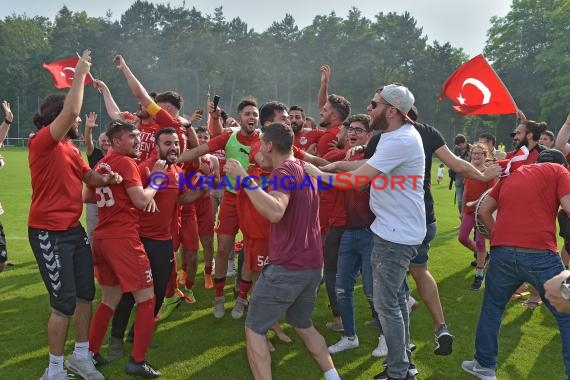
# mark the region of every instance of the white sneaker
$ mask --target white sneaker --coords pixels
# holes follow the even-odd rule
[[[229,261],[228,259],[228,268],[227,270],[226,277],[232,277],[236,275],[235,261],[234,259],[230,259]]]
[[[477,377],[482,380],[497,380],[496,373],[494,369],[482,367],[477,361],[478,360],[474,359],[470,361],[464,361],[461,366],[463,370]]]
[[[95,380],[104,380],[105,378],[95,367],[93,361],[91,357],[83,359],[76,359],[74,355],[72,354],[69,359],[65,361],[65,366],[70,370],[80,376],[84,379]]]
[[[378,346],[372,351],[372,356],[375,357],[382,357],[387,356],[388,352],[388,347],[387,349],[386,341],[384,335],[380,335],[379,340]]]
[[[215,318],[223,318],[225,314],[225,305],[224,307],[225,297],[223,296],[219,297],[215,297],[214,308],[214,314]]]
[[[329,347],[328,348],[329,353],[332,354],[351,349],[354,349],[359,347],[359,341],[357,336],[354,336],[353,340],[346,336],[342,336],[340,340],[335,344]]]
[[[238,297],[232,310],[231,314],[233,319],[239,319],[243,317],[245,311],[245,307],[249,304],[247,300],[240,297]]]

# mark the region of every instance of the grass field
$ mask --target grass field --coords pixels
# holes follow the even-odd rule
[[[47,364],[47,322],[49,311],[49,302],[27,239],[27,219],[31,193],[26,150],[1,150],[7,165],[0,173],[0,198],[6,213],[0,217],[8,239],[9,258],[17,265],[0,273],[0,379],[28,379],[39,378]],[[438,283],[447,322],[455,338],[453,354],[445,358],[433,355],[433,335],[431,318],[423,303],[411,316],[412,340],[418,346],[413,356],[419,371],[418,379],[470,379],[460,368],[461,361],[472,358],[474,350],[474,334],[483,293],[468,290],[474,274],[469,264],[472,257],[457,241],[457,232],[454,228],[459,222],[451,191],[447,190],[447,182],[433,186],[438,224],[438,233],[431,250],[430,269]],[[228,313],[232,306],[231,283],[226,289],[228,314],[219,321],[212,316],[213,290],[205,290],[200,275],[195,286],[197,304],[180,306],[168,320],[159,323],[154,338],[161,348],[148,351],[147,359],[161,370],[164,379],[251,379],[245,351],[243,321],[234,321]],[[565,378],[559,333],[554,319],[544,306],[531,311],[521,307],[519,302],[512,302],[507,308],[501,332],[498,375],[499,379],[540,379],[557,380]],[[376,331],[363,326],[370,314],[360,286],[356,290],[358,336],[361,343],[359,349],[335,354],[334,361],[343,379],[370,379],[381,370],[381,361],[370,356],[377,343]],[[272,356],[274,379],[320,379],[322,375],[290,327],[285,328],[295,342],[289,346],[272,339],[277,350]],[[325,291],[321,291],[313,317],[315,324],[330,346],[340,338],[340,334],[324,329],[324,323],[331,318]],[[127,378],[123,373],[126,357],[101,370],[110,379]],[[68,356],[73,348],[73,336],[70,332],[66,349]],[[410,281],[414,296],[419,299],[414,283]],[[101,352],[106,356],[106,344]]]

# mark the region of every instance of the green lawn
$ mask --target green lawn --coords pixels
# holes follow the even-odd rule
[[[7,165],[0,173],[0,196],[5,212],[1,217],[8,239],[9,257],[17,266],[0,273],[0,379],[30,379],[39,377],[47,364],[47,339],[46,324],[50,308],[48,298],[28,243],[26,223],[31,196],[26,150],[1,150]],[[461,361],[472,358],[474,347],[474,334],[483,293],[467,290],[474,274],[469,264],[472,257],[457,241],[457,231],[453,227],[459,224],[452,191],[447,190],[447,177],[443,184],[434,185],[438,223],[438,234],[432,245],[430,265],[431,271],[438,282],[447,322],[455,338],[453,355],[439,358],[433,354],[433,335],[431,318],[423,303],[411,316],[412,339],[417,346],[414,356],[420,379],[470,379],[460,368]],[[251,379],[246,356],[242,321],[234,321],[229,314],[232,303],[231,286],[226,287],[226,295],[228,312],[223,320],[216,320],[211,313],[214,292],[203,288],[200,275],[194,290],[199,303],[192,305],[183,305],[167,320],[158,324],[155,340],[161,345],[159,349],[149,351],[147,359],[161,370],[165,379]],[[544,306],[534,310],[523,309],[518,302],[512,302],[506,311],[500,342],[498,377],[502,379],[541,379],[556,380],[565,378],[559,333],[554,319]],[[359,284],[357,291],[357,327],[361,345],[359,349],[337,354],[333,359],[344,379],[369,379],[381,370],[381,360],[373,359],[370,354],[377,342],[376,332],[363,325],[370,314]],[[294,338],[294,344],[288,345],[273,341],[277,351],[272,355],[274,379],[320,379],[321,374],[290,327],[284,328]],[[320,293],[314,316],[315,324],[329,345],[338,341],[340,334],[326,330],[323,325],[330,317],[324,288]],[[127,378],[123,371],[126,357],[101,370],[106,377],[114,379]],[[70,333],[66,353],[71,353],[74,339]],[[412,280],[413,296],[418,297]],[[434,162],[434,174],[437,166]],[[106,345],[102,352],[106,354]]]

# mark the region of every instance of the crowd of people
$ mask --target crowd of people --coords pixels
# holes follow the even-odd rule
[[[110,324],[108,357],[123,356],[125,339],[133,343],[125,373],[150,379],[161,375],[146,359],[147,348],[157,346],[152,337],[156,322],[167,318],[181,302],[197,303],[193,290],[197,276],[200,243],[204,254],[204,288],[214,289],[213,318],[224,318],[227,277],[235,274],[233,319],[245,318],[245,338],[250,368],[255,379],[270,379],[272,345],[266,334],[271,328],[282,342],[291,342],[279,324],[283,321],[294,328],[327,380],[341,379],[331,358],[341,352],[360,347],[355,320],[355,286],[360,275],[371,318],[366,324],[377,329],[378,343],[371,356],[386,358],[375,379],[415,379],[418,371],[414,364],[409,320],[415,301],[410,295],[406,274],[410,274],[433,320],[434,355],[451,355],[454,338],[445,320],[437,283],[428,268],[430,244],[438,232],[430,181],[433,154],[441,161],[436,182],[442,182],[445,165],[453,175],[460,218],[459,241],[474,254],[475,277],[470,289],[484,289],[483,304],[477,329],[474,360],[464,361],[461,368],[481,379],[496,379],[499,328],[506,303],[532,284],[531,300],[543,302],[559,323],[566,371],[570,377],[570,275],[556,246],[556,216],[567,251],[570,207],[570,176],[566,155],[570,156],[570,115],[556,137],[541,123],[529,120],[519,111],[520,123],[512,134],[514,149],[507,153],[495,149],[495,136],[484,132],[472,146],[462,134],[455,137],[455,152],[449,149],[439,130],[420,121],[413,93],[403,84],[387,84],[375,90],[366,114],[351,114],[352,104],[342,96],[329,93],[330,67],[322,66],[319,95],[320,119],[318,129],[300,106],[273,101],[260,105],[251,97],[240,100],[235,119],[211,101],[206,112],[198,108],[191,116],[181,115],[183,100],[176,91],[148,92],[120,54],[114,58],[140,108],[134,113],[120,110],[106,83],[94,79],[94,86],[101,94],[111,121],[95,147],[93,134],[98,115],[90,111],[85,117],[86,164],[72,140],[78,137],[85,78],[90,72],[91,52],[85,51],[76,65],[74,81],[67,95],[50,95],[43,100],[33,121],[39,130],[29,140],[29,162],[33,192],[28,223],[30,244],[53,308],[48,323],[49,363],[41,379],[68,379],[67,369],[86,379],[105,379],[98,368],[112,363],[101,350]],[[343,333],[339,340],[327,345],[311,318],[322,281],[332,310],[326,328]],[[75,351],[64,361],[64,349],[70,317],[75,317]],[[4,139],[13,117],[8,103],[4,102],[5,120],[0,127],[0,143]],[[7,259],[4,234],[0,223],[0,272]],[[91,316],[96,280],[101,290],[101,301]],[[87,232],[79,221],[86,202]],[[391,183],[388,189],[377,186],[379,178]],[[134,305],[134,322],[125,338]],[[175,253],[179,252],[182,263],[179,272]],[[240,230],[244,242],[235,242]],[[484,239],[490,239],[490,255]]]

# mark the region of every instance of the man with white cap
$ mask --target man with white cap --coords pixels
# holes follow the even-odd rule
[[[401,85],[391,84],[377,90],[367,110],[372,119],[371,128],[384,132],[374,155],[367,162],[354,171],[341,176],[342,183],[337,182],[338,176],[332,176],[334,185],[342,185],[346,190],[347,180],[354,186],[362,185],[365,178],[371,183],[370,198],[370,207],[376,217],[370,228],[374,234],[374,244],[371,260],[373,275],[373,302],[385,335],[388,352],[386,369],[373,379],[416,379],[413,375],[408,373],[410,362],[407,349],[409,340],[409,311],[407,306],[404,282],[410,261],[417,253],[417,248],[422,242],[426,233],[423,181],[425,161],[421,137],[413,125],[408,122],[407,115],[414,102],[414,97],[408,89]],[[320,170],[313,166],[306,165],[306,171],[323,179],[327,179]],[[387,187],[380,191],[385,183],[389,183]]]

